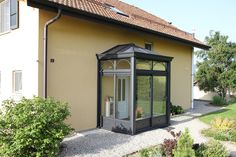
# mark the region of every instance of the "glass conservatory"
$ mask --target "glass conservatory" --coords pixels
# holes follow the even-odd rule
[[[128,44],[124,45],[118,45],[102,53],[97,55],[98,63],[98,82],[97,95],[98,101],[97,108],[97,123],[98,127],[117,132],[132,134],[155,128],[168,126],[170,122],[170,70],[172,57],[164,56],[159,54],[137,46],[133,44]]]

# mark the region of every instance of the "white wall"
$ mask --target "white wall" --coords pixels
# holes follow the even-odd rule
[[[39,17],[39,13],[38,9],[35,9],[27,6],[26,1],[19,1],[19,28],[11,31],[7,33],[0,35],[0,69],[2,78],[1,79],[1,86],[0,101],[6,99],[10,97],[20,97],[13,94],[12,89],[12,70],[22,70],[22,80],[23,78],[22,85],[22,95],[26,97],[31,97],[34,95],[38,95],[38,61],[37,63],[38,57],[38,39]]]
[[[216,93],[212,92],[205,92],[201,90],[200,90],[198,86],[194,86],[193,90],[194,88],[194,99],[203,100],[211,101],[213,97],[213,96],[218,95]]]

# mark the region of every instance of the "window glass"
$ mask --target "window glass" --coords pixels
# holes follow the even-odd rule
[[[104,61],[101,61],[101,66],[103,70],[110,70],[114,69],[114,61],[112,60],[108,60]]]
[[[152,61],[148,60],[137,59],[136,62],[136,69],[147,70],[151,70],[152,68]]]
[[[152,43],[145,43],[145,49],[147,49],[151,51],[152,51]]]
[[[166,71],[166,63],[162,62],[160,62],[154,61],[153,64],[153,70]]]
[[[137,76],[137,89],[136,106],[136,119],[149,118],[151,115],[151,103],[150,99],[151,85],[151,81],[150,83],[151,76]]]
[[[10,0],[4,0],[2,1],[0,0],[0,33],[5,32],[10,30]]]
[[[13,71],[13,93],[21,93],[22,91],[22,71]]]
[[[114,112],[114,76],[112,75],[108,75],[110,76],[103,76],[102,79],[102,97],[101,101],[102,107],[102,115],[105,117],[112,117]]]
[[[153,116],[158,116],[167,114],[166,113],[166,76],[153,76]]]
[[[117,64],[116,67],[118,69],[130,69],[130,60],[128,59],[119,59],[121,60],[117,60],[116,63]]]

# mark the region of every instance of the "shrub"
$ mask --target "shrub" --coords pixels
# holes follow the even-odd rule
[[[221,106],[226,105],[226,101],[224,100],[225,99],[218,95],[215,96],[213,96],[212,100],[212,104],[217,106]]]
[[[203,143],[199,145],[199,146],[195,151],[195,153],[196,157],[204,157],[203,152],[204,151],[206,150],[206,145]]]
[[[140,157],[162,157],[163,155],[163,151],[161,147],[160,146],[157,146],[153,147],[141,150],[140,153]]]
[[[179,139],[177,143],[177,145],[173,152],[174,156],[175,157],[195,157],[195,153],[193,149],[192,148],[193,144],[193,140],[190,135],[188,129],[185,129],[185,130],[184,134],[183,132]]]
[[[165,139],[162,145],[160,146],[162,146],[162,150],[163,150],[165,155],[168,157],[172,157],[173,155],[173,151],[175,148],[177,144],[177,140],[178,140],[181,134],[181,132],[177,133],[173,132],[174,131],[169,131],[173,138],[174,139]]]
[[[229,120],[228,118],[224,118],[218,117],[214,119],[211,123],[212,128],[216,129],[220,131],[228,131],[235,128],[235,121],[233,120]]]
[[[225,147],[219,142],[215,140],[213,140],[209,141],[206,145],[206,149],[204,150],[203,151],[203,156],[206,157],[228,157],[229,155],[229,154]]]
[[[12,100],[8,100],[3,103],[3,107],[0,114],[0,156],[9,157],[23,156],[32,157],[51,157],[56,156],[59,150],[60,143],[66,135],[68,135],[72,129],[63,122],[69,115],[68,105],[64,103],[61,103],[50,98],[46,99],[35,97],[32,99],[28,99],[24,98],[19,102],[17,103]]]
[[[184,113],[184,111],[182,107],[180,106],[171,105],[173,104],[171,102],[170,106],[171,114],[174,115],[180,114]]]

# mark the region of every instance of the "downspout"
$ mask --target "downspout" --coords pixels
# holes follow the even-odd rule
[[[47,85],[48,87],[47,78],[48,71],[47,73],[48,57],[48,29],[49,25],[50,25],[58,20],[61,16],[61,9],[58,9],[58,12],[56,16],[48,21],[46,23],[44,26],[44,73],[43,88],[43,94],[44,98],[47,98]]]
[[[192,100],[191,104],[191,108],[194,109],[194,79],[195,73],[194,58],[194,48],[192,48],[192,65],[191,80],[192,94],[192,98],[191,102]]]

